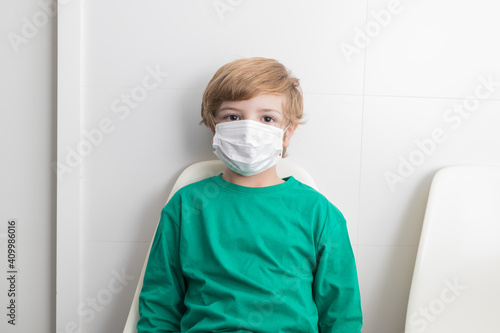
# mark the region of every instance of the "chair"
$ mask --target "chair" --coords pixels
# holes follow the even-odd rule
[[[456,166],[442,169],[435,175],[431,187],[423,224],[408,303],[405,333],[467,333],[478,332],[485,333],[500,332],[498,317],[500,313],[500,167],[486,166]]]
[[[219,160],[210,160],[208,161],[198,162],[187,167],[178,178],[173,187],[167,201],[172,197],[174,193],[182,187],[189,184],[218,174],[224,171],[226,167],[224,163]],[[139,295],[141,291],[145,271],[151,247],[151,244],[142,270],[139,280],[123,333],[136,333],[137,331],[136,326],[139,319],[138,305],[139,301]],[[303,183],[316,189],[316,186],[311,176],[302,168],[296,165],[282,161],[277,166],[277,172],[280,177],[283,178],[291,175],[292,176]]]

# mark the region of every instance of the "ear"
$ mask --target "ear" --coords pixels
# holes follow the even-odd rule
[[[293,135],[298,126],[298,124],[294,124],[296,125],[290,125],[286,131],[285,130],[283,141],[283,147],[287,148],[289,146],[291,138]]]

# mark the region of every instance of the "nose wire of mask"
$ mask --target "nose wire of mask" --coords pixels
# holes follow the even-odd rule
[[[269,125],[264,124],[251,120],[240,120],[238,121],[220,123],[216,125],[216,131],[213,141],[214,154],[231,170],[245,176],[249,176],[257,174],[266,170],[277,164],[281,158],[283,146],[283,137],[285,130]]]

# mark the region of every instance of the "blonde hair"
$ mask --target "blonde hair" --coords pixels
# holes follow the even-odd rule
[[[303,115],[303,98],[301,89],[299,85],[299,79],[292,76],[290,71],[283,65],[276,60],[259,57],[235,60],[221,67],[215,74],[208,84],[203,95],[201,110],[202,123],[208,127],[213,131],[215,127],[215,115],[221,105],[225,101],[232,101],[247,100],[262,94],[279,94],[283,96],[283,106],[284,116],[290,126],[301,124],[301,120]]]

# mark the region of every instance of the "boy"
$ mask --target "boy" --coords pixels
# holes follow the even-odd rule
[[[280,179],[276,172],[276,164],[283,156],[302,117],[302,95],[298,82],[279,61],[263,58],[235,60],[219,69],[207,86],[202,103],[202,122],[212,130],[214,153],[228,166],[222,174],[184,187],[177,192],[164,208],[151,250],[139,303],[140,319],[137,326],[140,333],[163,332],[313,332],[359,333],[362,325],[359,290],[354,259],[344,219],[341,213],[321,194],[291,177]]]

